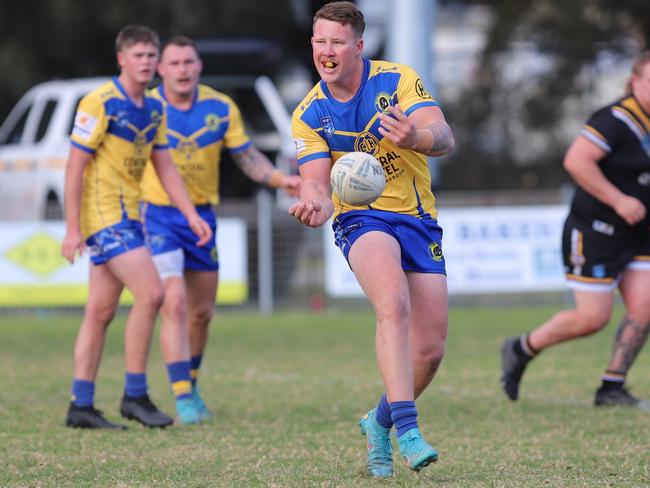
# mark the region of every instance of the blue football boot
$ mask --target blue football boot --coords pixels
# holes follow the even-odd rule
[[[433,462],[437,461],[439,453],[424,440],[418,428],[416,427],[408,431],[397,439],[400,453],[402,458],[406,464],[411,470],[418,471]]]
[[[207,407],[201,397],[198,386],[194,385],[192,388],[192,398],[197,409],[201,422],[209,420],[214,416]]]

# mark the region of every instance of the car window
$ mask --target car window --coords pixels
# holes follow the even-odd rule
[[[25,128],[26,122],[32,107],[30,104],[27,109],[23,113],[18,120],[14,126],[9,132],[5,142],[7,144],[16,144],[21,142],[22,136]]]
[[[36,137],[36,142],[41,141],[45,135],[51,119],[57,104],[57,100],[49,99],[46,103],[41,115],[41,117],[38,126]]]

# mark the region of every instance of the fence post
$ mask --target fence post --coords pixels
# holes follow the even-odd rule
[[[258,258],[258,279],[259,301],[259,310],[261,314],[266,315],[272,313],[273,309],[273,226],[272,222],[273,202],[273,197],[270,191],[266,189],[260,189],[257,193],[256,197],[257,209],[257,236]]]

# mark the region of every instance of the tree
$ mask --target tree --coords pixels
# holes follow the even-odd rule
[[[606,93],[598,81],[622,72],[627,76],[631,59],[650,45],[650,3],[645,0],[627,0],[623,8],[620,2],[592,0],[541,0],[530,2],[499,0],[491,3],[494,20],[471,85],[456,104],[448,108],[458,143],[455,154],[443,168],[443,184],[446,189],[472,189],[530,187],[555,187],[566,178],[560,164],[568,144],[591,111],[623,94],[624,86]]]

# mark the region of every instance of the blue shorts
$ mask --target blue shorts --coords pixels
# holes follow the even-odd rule
[[[126,220],[114,225],[106,228],[90,236],[86,241],[91,261],[95,265],[100,265],[105,263],[112,258],[144,245],[144,238],[142,226],[137,220]]]
[[[184,269],[200,271],[217,271],[219,267],[216,243],[216,217],[210,205],[200,205],[196,207],[197,212],[210,226],[214,235],[213,239],[201,247],[197,246],[198,237],[189,226],[187,220],[177,208],[170,206],[159,206],[144,201],[141,205],[141,217],[145,232],[146,244],[153,256],[181,249],[184,256]]]
[[[414,216],[391,212],[376,210],[355,210],[338,215],[334,220],[332,227],[334,231],[336,244],[349,262],[348,256],[351,248],[356,240],[365,233],[373,231],[383,232],[392,236],[398,241],[401,249],[401,264],[403,270],[427,273],[446,274],[445,262],[442,250],[442,230],[435,219],[427,218],[419,218]]]

